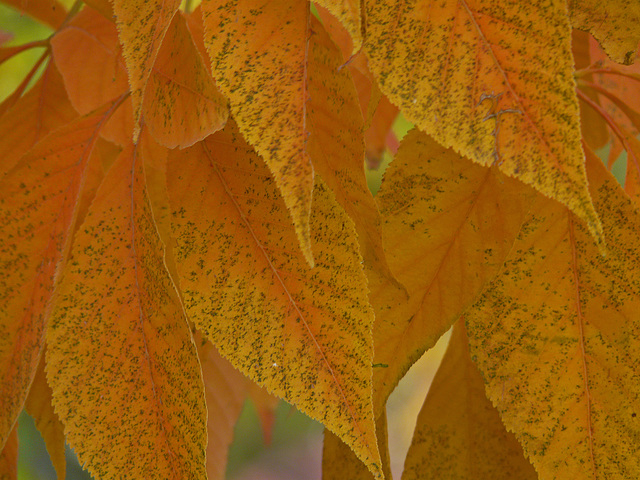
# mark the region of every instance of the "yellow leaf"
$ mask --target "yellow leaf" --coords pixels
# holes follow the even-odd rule
[[[426,4],[419,1],[384,0],[367,3],[367,51],[370,61],[369,66],[379,81],[381,90],[398,106],[407,118],[442,144],[485,166],[496,164],[504,173],[532,186],[542,193],[563,203],[587,223],[595,239],[604,247],[601,224],[594,210],[588,191],[581,140],[578,102],[576,97],[571,52],[571,34],[566,3],[562,0],[545,2],[474,0],[448,0]]]
[[[54,59],[62,75],[69,98],[75,109],[81,114],[86,114],[122,95],[128,91],[127,75],[119,44],[116,26],[93,9],[86,7],[73,18],[66,27],[60,30],[51,40]],[[103,137],[122,146],[127,145],[131,140],[133,121],[131,101],[128,99],[112,116],[101,131]]]
[[[208,415],[207,425],[208,439],[206,454],[206,467],[208,480],[224,480],[225,476],[229,446],[232,442],[236,423],[246,399],[248,391],[248,380],[225,359],[221,357],[214,345],[197,333],[195,339],[203,375]]]
[[[54,63],[50,63],[44,71],[38,82],[27,94],[20,98],[10,110],[0,118],[0,132],[11,132],[0,136],[0,175],[9,171],[28,150],[51,131],[68,123],[75,118],[77,114],[67,98],[62,79]]]
[[[354,54],[360,50],[363,41],[362,32],[360,0],[316,0],[314,3],[327,9],[333,15],[337,18],[348,32],[352,41],[352,50]]]
[[[386,328],[386,339],[376,344],[376,362],[389,366],[373,370],[376,395],[385,400],[411,365],[447,331],[499,270],[515,239],[526,214],[533,191],[521,183],[503,175],[495,168],[482,167],[439,145],[427,135],[416,129],[410,132],[403,141],[396,157],[386,172],[382,187],[376,198],[383,218],[384,244],[391,270],[409,292],[409,314]]]
[[[133,106],[134,125],[133,136],[136,141],[140,132],[140,126],[145,90],[155,61],[165,35],[174,15],[179,8],[180,0],[164,0],[160,2],[156,0],[114,0],[113,5],[122,51],[127,68]]]
[[[45,443],[48,454],[55,469],[58,479],[62,480],[66,478],[66,464],[64,428],[58,416],[55,412],[52,403],[52,392],[47,382],[44,367],[45,362],[42,354],[35,376],[25,403],[25,409],[32,418]]]
[[[311,220],[316,266],[311,270],[296,245],[295,231],[288,221],[287,210],[264,162],[242,138],[230,121],[226,127],[190,149],[170,152],[167,174],[169,195],[173,218],[173,229],[177,244],[175,253],[186,310],[190,318],[237,368],[271,392],[287,400],[309,416],[322,422],[351,446],[372,472],[379,476],[380,459],[376,444],[371,401],[371,374],[373,313],[367,300],[366,284],[353,225],[324,184],[318,178]]]
[[[202,4],[205,33],[205,43],[212,61],[214,77],[220,90],[229,98],[231,111],[243,136],[265,160],[273,174],[290,212],[305,259],[313,267],[309,221],[314,183],[312,166],[306,151],[306,144],[309,131],[306,122],[306,106],[308,98],[307,72],[309,41],[311,36],[309,3],[305,0],[277,0],[257,3],[251,0],[210,0]]]
[[[382,247],[380,214],[366,183],[363,160],[365,148],[362,134],[364,127],[357,92],[347,69],[340,70],[341,56],[339,49],[334,45],[320,22],[314,16],[311,21],[312,34],[309,49],[308,84],[310,98],[307,107],[307,123],[310,133],[307,149],[315,170],[333,191],[337,200],[354,221],[366,270],[377,269],[383,273],[389,272]]]
[[[356,457],[355,453],[336,436],[328,430],[325,430],[324,435],[322,458],[322,480],[341,480],[345,479],[354,480],[371,480],[373,477],[371,471]],[[382,466],[384,474],[386,480],[392,480],[392,474],[390,468],[390,462],[388,444],[387,419],[385,410],[383,410],[378,418],[376,422],[376,433],[382,457]]]
[[[101,479],[120,478],[125,470],[130,478],[205,478],[206,410],[201,373],[196,350],[176,290],[163,264],[163,246],[157,232],[146,192],[142,161],[134,147],[129,147],[122,152],[107,174],[75,239],[71,258],[57,288],[47,338],[47,377],[52,388],[54,405],[64,424],[67,440],[89,472]]]
[[[522,448],[512,433],[507,432],[498,413],[485,395],[483,379],[471,359],[463,321],[458,321],[454,326],[447,351],[432,383],[427,397],[419,415],[411,446],[408,451],[402,480],[430,478],[445,480],[528,480],[537,480],[537,475],[531,464],[524,457]]]
[[[174,17],[160,49],[148,83],[143,102],[143,113],[145,123],[158,142],[169,148],[190,146],[223,127],[228,117],[227,101],[218,91],[192,40],[183,15],[179,12]]]
[[[640,387],[637,381],[640,370],[636,359],[640,353],[640,257],[636,246],[640,232],[640,214],[596,156],[588,155],[587,164],[591,191],[608,239],[609,253],[605,259],[599,254],[585,225],[569,211],[551,200],[538,196],[501,273],[474,306],[465,314],[472,355],[485,379],[488,396],[497,408],[508,430],[513,431],[542,479],[588,479],[639,478],[640,471]]]
[[[18,424],[16,423],[6,441],[3,445],[2,449],[0,452],[0,479],[5,480],[17,480],[18,476],[18,437],[17,432],[18,428]]]
[[[0,376],[3,380],[0,386],[0,445],[4,442],[22,408],[43,350],[47,308],[57,272],[69,247],[82,194],[81,187],[101,126],[113,106],[109,106],[88,116],[80,118],[57,130],[55,135],[48,136],[23,157],[15,167],[0,179],[0,229],[3,233],[3,241],[0,245],[0,263],[3,273],[0,279]]]
[[[609,57],[616,62],[628,65],[634,62],[640,41],[640,3],[636,1],[622,0],[610,0],[606,1],[594,0],[570,0],[568,3],[572,25],[576,28],[590,32],[598,41]]]

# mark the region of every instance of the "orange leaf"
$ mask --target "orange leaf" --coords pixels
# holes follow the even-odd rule
[[[219,351],[198,333],[195,338],[201,365],[204,382],[208,416],[207,424],[208,442],[206,453],[206,467],[208,480],[224,480],[226,469],[228,451],[233,439],[235,426],[243,407],[248,391],[248,380],[217,352]]]
[[[272,440],[273,432],[275,421],[276,409],[280,401],[279,398],[271,394],[263,387],[254,382],[249,381],[249,396],[255,407],[261,424],[263,437],[265,445],[270,445]],[[358,460],[358,463],[362,464],[363,463]]]
[[[250,0],[210,0],[202,4],[205,33],[205,43],[212,61],[214,77],[220,90],[229,98],[231,111],[243,136],[265,160],[273,174],[290,212],[303,253],[308,263],[313,266],[309,225],[313,186],[313,168],[306,151],[306,144],[309,133],[306,123],[306,106],[308,98],[307,74],[310,22],[309,4],[304,0],[277,0],[258,4]]]
[[[0,453],[0,478],[3,480],[18,480],[18,437],[17,432],[18,428],[18,424],[16,423],[6,441]]]
[[[75,109],[81,114],[87,114],[128,91],[127,74],[121,54],[115,25],[91,8],[86,7],[52,38],[51,42],[55,61],[64,79],[66,90]],[[127,100],[114,114],[102,131],[102,135],[107,139],[123,146],[129,143],[133,126],[131,101]],[[82,48],[77,47],[81,44]]]
[[[50,27],[55,30],[60,26],[65,19],[67,14],[66,9],[63,5],[56,0],[3,0],[4,4],[8,5]]]
[[[601,256],[591,240],[587,227],[565,208],[539,195],[534,203],[501,273],[474,306],[465,314],[472,354],[485,380],[487,394],[500,413],[508,430],[513,431],[542,479],[563,478],[581,479],[636,478],[640,477],[640,387],[637,381],[640,367],[636,359],[640,353],[640,256],[636,247],[640,230],[640,213],[599,160],[588,152],[587,163],[591,191],[608,239],[609,252],[606,258]]]
[[[107,0],[84,0],[85,4],[97,11],[107,19],[111,21],[115,22],[115,17],[113,9],[113,5],[111,1]]]
[[[114,11],[124,58],[127,68],[133,106],[134,126],[133,137],[136,142],[140,132],[140,123],[146,87],[155,61],[165,35],[174,15],[178,10],[181,0],[163,0],[159,2],[155,0],[114,0]]]
[[[604,147],[609,140],[609,133],[605,122],[601,115],[586,103],[579,98],[580,110],[580,120],[582,136],[591,148],[595,150]],[[591,36],[587,33],[579,30],[572,30],[572,52],[574,59],[576,70],[587,68],[591,65],[590,44],[590,40]],[[584,92],[595,102],[599,104],[599,98],[595,92]]]
[[[345,479],[354,480],[370,480],[373,478],[371,473],[365,466],[356,456],[353,451],[336,436],[328,430],[325,430],[324,435],[322,458],[322,480],[341,480]],[[392,475],[390,469],[390,460],[389,453],[386,410],[383,410],[376,422],[376,433],[382,457],[382,466],[386,480],[392,480]]]
[[[227,101],[218,91],[192,40],[184,18],[181,13],[177,13],[170,25],[150,76],[143,102],[143,114],[145,123],[158,142],[169,148],[190,146],[223,127],[228,117]]]
[[[42,354],[35,376],[25,403],[25,409],[32,418],[45,443],[48,454],[55,469],[58,479],[66,479],[66,464],[64,428],[58,416],[53,409],[52,400],[52,392],[47,382],[44,367],[46,357]]]
[[[78,200],[82,193],[81,185],[104,119],[111,110],[111,106],[88,116],[82,117],[57,130],[55,135],[48,136],[23,157],[15,167],[0,179],[0,228],[5,236],[0,248],[0,262],[4,272],[0,285],[0,377],[4,379],[0,386],[0,445],[4,442],[21,410],[37,368],[44,345],[47,309],[57,272],[69,247],[78,210]]]
[[[406,458],[402,480],[413,480],[428,478],[451,479],[498,480],[537,480],[538,476],[532,466],[524,457],[522,448],[513,434],[506,430],[497,411],[485,395],[483,379],[470,357],[467,336],[462,319],[454,325],[448,348],[429,390],[428,395],[418,417],[413,439]]]
[[[600,43],[609,56],[616,62],[628,65],[634,62],[640,41],[640,3],[634,1],[620,0],[601,1],[597,0],[572,0],[568,2],[571,20],[574,27],[582,30],[589,31]]]
[[[355,223],[366,271],[376,269],[389,275],[382,246],[381,223],[379,212],[367,185],[363,166],[364,146],[362,134],[363,122],[357,95],[348,71],[340,70],[341,56],[339,49],[334,45],[320,22],[314,17],[311,22],[312,34],[309,47],[308,84],[310,98],[307,107],[307,123],[310,133],[307,149],[316,171],[333,191],[339,203]]]
[[[8,112],[0,118],[0,132],[10,132],[10,134],[0,135],[0,156],[2,160],[0,164],[0,175],[4,174],[10,170],[29,149],[50,132],[68,123],[78,115],[69,102],[59,72],[54,64],[50,63],[44,71],[38,82],[27,94],[20,98]]]
[[[264,163],[244,141],[233,124],[228,123],[226,128],[187,150],[170,152],[167,179],[177,247],[175,253],[186,310],[190,318],[237,368],[271,392],[286,399],[312,418],[319,420],[351,446],[373,473],[379,476],[380,457],[377,450],[371,404],[372,312],[369,306],[356,235],[352,224],[322,181],[317,179],[311,221],[317,265],[311,270],[297,248],[295,232],[289,222],[285,205]]]
[[[388,326],[384,339],[376,343],[376,361],[389,367],[374,369],[375,406],[382,404],[411,365],[447,331],[499,270],[514,241],[526,214],[533,191],[519,182],[503,175],[495,168],[482,167],[439,145],[427,135],[414,129],[404,139],[396,157],[386,172],[382,187],[376,198],[382,213],[384,242],[391,270],[408,291],[410,314]]]
[[[578,101],[576,97],[571,52],[571,33],[565,0],[534,2],[496,2],[488,0],[448,0],[424,6],[420,1],[383,0],[367,3],[367,50],[370,68],[377,77],[382,91],[400,108],[403,114],[440,143],[485,166],[497,164],[503,172],[532,186],[542,193],[561,202],[586,221],[596,241],[604,248],[601,224],[594,210],[588,191],[580,133]]]
[[[107,174],[75,239],[71,258],[58,286],[47,336],[47,375],[53,391],[53,403],[64,424],[67,440],[89,472],[100,478],[119,478],[125,470],[131,478],[205,478],[206,410],[202,381],[196,350],[176,290],[163,264],[163,247],[157,232],[146,192],[142,161],[134,147],[129,147],[122,152]]]
[[[325,8],[334,16],[339,19],[343,26],[347,30],[352,41],[352,49],[355,54],[362,46],[363,41],[361,19],[360,0],[316,0],[315,3]]]

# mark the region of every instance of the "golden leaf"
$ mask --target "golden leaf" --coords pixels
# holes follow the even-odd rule
[[[483,379],[471,359],[463,319],[454,325],[448,348],[429,390],[427,397],[418,417],[413,439],[406,458],[402,480],[416,480],[426,478],[445,480],[461,480],[465,479],[482,480],[537,480],[537,475],[531,464],[524,457],[522,448],[512,433],[507,432],[498,413],[485,395]]]
[[[217,349],[197,332],[195,339],[203,375],[208,415],[207,425],[208,439],[206,454],[206,467],[208,480],[225,480],[228,450],[233,439],[235,426],[248,393],[248,380],[225,359],[221,357]]]
[[[265,160],[273,174],[290,212],[305,259],[313,267],[309,222],[314,182],[312,165],[306,151],[306,144],[309,131],[306,122],[306,106],[308,98],[307,71],[311,13],[306,0],[279,0],[257,3],[250,0],[210,0],[202,4],[206,46],[213,64],[213,75],[220,90],[229,98],[231,111],[243,136]]]
[[[0,245],[0,262],[4,273],[0,280],[0,377],[4,379],[0,386],[0,445],[4,442],[21,410],[37,368],[43,348],[47,309],[57,272],[69,248],[82,193],[81,186],[96,143],[101,125],[113,106],[109,106],[88,116],[80,118],[57,130],[55,135],[48,136],[25,155],[13,169],[0,179],[0,227],[5,238]]]
[[[376,343],[376,362],[389,366],[373,370],[377,396],[385,400],[411,365],[447,331],[499,270],[516,237],[526,213],[533,191],[521,183],[503,175],[495,168],[482,167],[439,145],[427,135],[414,129],[404,138],[397,155],[385,174],[383,185],[376,198],[383,218],[384,244],[391,270],[408,291],[410,298],[404,308],[410,310],[392,324],[384,326],[386,339]]]
[[[309,416],[322,422],[351,446],[372,472],[379,476],[380,460],[376,443],[371,402],[371,375],[373,314],[367,300],[366,284],[353,225],[324,184],[318,178],[311,220],[316,266],[310,269],[296,245],[295,231],[288,220],[287,210],[266,166],[229,121],[226,128],[189,149],[170,152],[167,175],[180,283],[189,317],[237,368],[271,392],[287,400]]]
[[[636,359],[640,353],[640,257],[636,247],[640,226],[640,214],[599,160],[589,154],[587,160],[591,192],[609,242],[608,257],[602,258],[593,242],[586,226],[564,207],[539,195],[500,274],[475,305],[465,313],[472,355],[486,382],[487,394],[500,413],[508,430],[513,431],[542,480],[560,478],[584,479],[637,478],[640,474],[640,388],[636,380],[640,372]]]
[[[165,35],[174,15],[178,10],[181,0],[164,0],[160,2],[156,0],[114,0],[113,5],[122,51],[127,69],[133,106],[134,125],[133,138],[137,140],[141,128],[140,123],[145,90],[155,61]]]
[[[542,193],[563,203],[587,223],[595,239],[604,247],[601,224],[594,210],[588,191],[580,133],[578,101],[576,97],[571,52],[571,32],[565,0],[538,2],[475,0],[449,0],[425,4],[419,1],[384,0],[367,3],[367,50],[370,68],[378,79],[381,89],[401,110],[404,115],[440,143],[485,166],[496,165],[505,173],[532,186]]]
[[[338,19],[349,34],[352,42],[352,53],[357,53],[361,48],[363,39],[362,34],[361,14],[360,5],[360,0],[315,0],[316,4],[325,8],[334,16]]]
[[[218,91],[192,40],[183,15],[179,12],[174,17],[160,49],[149,80],[143,103],[143,112],[145,123],[158,142],[169,148],[190,146],[223,127],[228,117],[227,101]]]
[[[64,424],[67,440],[89,472],[100,479],[119,478],[125,470],[131,478],[205,478],[206,410],[202,380],[197,354],[177,293],[163,262],[163,246],[156,229],[145,187],[143,161],[132,146],[122,152],[107,174],[75,239],[71,258],[57,288],[47,338],[47,376],[53,391],[53,403]]]
[[[55,412],[52,403],[52,392],[47,382],[44,367],[46,356],[42,355],[25,404],[25,409],[32,418],[45,443],[46,448],[59,480],[66,479],[66,465],[64,426]]]
[[[592,0],[572,0],[568,2],[571,21],[574,27],[582,30],[589,31],[598,41],[611,59],[616,62],[628,65],[634,62],[640,41],[640,3],[633,0],[610,0],[606,1]]]

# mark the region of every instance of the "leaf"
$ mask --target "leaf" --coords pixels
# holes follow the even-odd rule
[[[588,31],[596,38],[611,59],[618,63],[628,65],[634,62],[640,41],[640,3],[627,0],[616,0],[604,2],[595,0],[572,0],[568,2],[572,25],[576,28]]]
[[[309,3],[303,0],[280,0],[258,3],[248,0],[210,0],[202,4],[206,46],[212,61],[214,79],[219,88],[229,98],[231,112],[243,136],[264,159],[272,172],[292,218],[303,254],[310,266],[314,265],[309,223],[314,183],[312,166],[306,151],[306,144],[309,133],[306,123],[306,106],[308,98],[307,73],[310,18]]]
[[[133,137],[136,141],[140,133],[140,123],[146,87],[163,40],[172,20],[180,5],[180,0],[164,0],[160,2],[153,0],[114,0],[113,5],[120,42],[128,74],[132,101],[134,122]]]
[[[81,114],[86,114],[122,95],[128,91],[127,73],[121,54],[115,25],[92,8],[85,8],[71,20],[67,26],[59,31],[51,40],[53,55],[62,75],[69,98],[75,109]],[[123,146],[129,143],[133,126],[131,101],[127,100],[114,114],[102,130],[102,136],[108,140]],[[77,48],[80,43],[84,48]]]
[[[344,479],[355,480],[369,480],[373,478],[371,473],[365,466],[356,456],[354,452],[348,447],[336,436],[328,430],[325,430],[324,435],[322,458],[322,480],[340,480]],[[383,411],[376,422],[376,433],[382,456],[382,466],[385,479],[392,480],[392,474],[390,468],[391,463],[389,455],[386,411]]]
[[[234,126],[228,123],[226,128],[189,149],[170,152],[167,173],[169,196],[177,245],[175,253],[187,314],[234,366],[271,392],[293,404],[312,418],[319,420],[351,446],[371,471],[379,477],[380,460],[375,439],[371,402],[372,314],[366,296],[366,286],[355,231],[351,222],[322,182],[318,178],[311,220],[316,266],[311,270],[296,247],[295,233],[280,195],[264,163],[244,141]]]
[[[108,20],[115,22],[115,17],[113,9],[113,4],[108,0],[84,0],[84,3],[88,6],[99,12],[102,15]]]
[[[83,178],[94,149],[100,127],[111,110],[110,106],[89,116],[82,117],[57,130],[55,135],[48,136],[27,153],[13,169],[0,179],[0,229],[3,233],[3,241],[0,245],[0,265],[4,273],[0,281],[0,375],[3,380],[0,389],[0,446],[4,442],[21,410],[37,368],[43,348],[48,306],[57,272],[69,247],[77,213]]]
[[[497,168],[482,167],[439,145],[427,135],[414,129],[404,139],[395,159],[386,171],[382,187],[376,198],[382,214],[384,243],[391,270],[408,291],[410,297],[405,316],[387,327],[384,340],[376,344],[376,363],[388,364],[387,368],[374,369],[376,400],[380,397],[384,401],[410,366],[447,331],[498,272],[518,233],[533,192],[526,186],[501,174]]]
[[[69,102],[59,73],[54,63],[50,63],[44,71],[41,77],[31,90],[17,101],[15,105],[4,115],[0,119],[0,131],[12,133],[7,135],[0,135],[0,155],[2,159],[0,163],[0,175],[4,174],[10,170],[29,149],[50,132],[68,123],[78,116]]]
[[[99,478],[119,478],[125,470],[131,478],[205,478],[206,408],[197,353],[177,293],[163,263],[163,247],[157,232],[146,192],[142,161],[136,149],[129,147],[122,152],[107,174],[75,239],[71,258],[58,286],[47,336],[47,376],[52,387],[54,405],[64,424],[68,442],[90,473]]]
[[[271,445],[275,421],[276,409],[280,401],[280,399],[270,393],[264,388],[255,383],[250,381],[249,384],[249,396],[255,407],[261,424],[264,444],[268,446]],[[361,464],[360,460],[356,460]]]
[[[196,334],[195,338],[203,374],[208,415],[207,425],[208,441],[206,453],[206,467],[208,480],[224,480],[226,469],[228,451],[233,439],[234,429],[243,407],[248,391],[248,380],[219,354],[215,346],[203,338],[200,334]]]
[[[565,2],[561,0],[543,2],[494,2],[487,0],[449,0],[430,4],[428,9],[419,1],[385,0],[367,3],[367,50],[369,66],[378,79],[381,89],[401,110],[404,116],[443,145],[485,166],[497,164],[502,172],[532,186],[542,193],[566,205],[587,223],[596,241],[604,248],[602,229],[589,196],[584,165],[571,53],[570,28]]]
[[[579,97],[580,113],[580,120],[582,136],[592,149],[596,150],[604,147],[609,140],[609,133],[605,122],[601,115],[586,103]],[[591,65],[590,44],[590,38],[592,38],[588,33],[577,30],[572,30],[572,52],[574,59],[576,70],[585,69]],[[599,104],[599,97],[593,92],[585,92],[593,101]]]
[[[56,0],[3,0],[3,3],[11,6],[17,10],[37,20],[41,23],[50,27],[55,30],[60,26],[65,19],[67,14],[66,9],[63,5]]]
[[[45,443],[47,451],[55,470],[58,479],[66,479],[66,461],[64,428],[58,416],[55,412],[52,403],[52,392],[47,382],[44,367],[44,355],[42,355],[25,404],[25,409],[32,418]]]
[[[18,424],[16,423],[6,441],[0,453],[0,479],[5,480],[17,480],[18,476],[18,470],[17,466],[18,462],[18,437],[17,432],[18,428]]]
[[[402,480],[410,480],[426,478],[451,479],[502,480],[521,479],[537,480],[537,475],[531,464],[525,458],[521,447],[514,435],[506,430],[498,413],[485,395],[483,379],[470,357],[467,337],[462,319],[454,325],[448,348],[429,390],[427,397],[418,417],[413,439],[406,458]]]
[[[223,127],[228,117],[227,101],[218,91],[192,40],[184,18],[179,12],[173,19],[160,49],[149,80],[143,103],[143,113],[146,124],[158,142],[169,148],[190,146]]]
[[[361,48],[363,40],[361,18],[360,0],[317,0],[315,3],[327,9],[331,14],[337,18],[348,32],[352,42],[352,50],[355,55]]]
[[[541,196],[537,198],[501,273],[474,306],[465,314],[472,355],[485,380],[487,394],[500,413],[507,430],[513,431],[542,480],[554,478],[594,479],[599,478],[636,478],[640,473],[640,421],[638,415],[640,389],[637,384],[640,322],[640,259],[636,245],[640,228],[640,214],[599,160],[588,152],[587,163],[591,191],[610,245],[607,257],[602,257],[593,244],[586,226],[565,208]]]
[[[333,43],[320,22],[314,17],[311,21],[312,34],[309,45],[308,74],[308,88],[310,97],[307,107],[307,123],[310,133],[307,145],[307,151],[312,160],[314,168],[335,194],[337,200],[354,222],[367,275],[369,269],[377,269],[384,275],[390,276],[382,246],[381,221],[379,212],[366,182],[363,161],[365,148],[362,133],[364,127],[356,90],[347,70],[340,70],[341,56],[339,49]]]

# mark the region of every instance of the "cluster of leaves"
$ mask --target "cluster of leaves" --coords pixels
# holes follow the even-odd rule
[[[510,479],[611,479],[640,477],[640,141],[640,68],[632,65],[640,39],[640,4],[633,0],[444,0],[317,0],[204,0],[197,8],[180,10],[180,0],[87,0],[67,10],[55,0],[3,0],[55,29],[49,38],[23,45],[0,47],[0,63],[30,48],[44,48],[41,58],[14,93],[0,104],[0,266],[0,418],[1,474],[15,477],[17,417],[24,407],[36,419],[60,478],[64,478],[64,441],[69,443],[95,478],[222,478],[234,421],[247,394],[265,406],[271,397],[251,386],[255,383],[326,425],[323,478],[390,478],[385,417],[386,399],[414,361],[454,324],[450,345],[419,417],[403,478]],[[398,150],[375,200],[366,187],[363,164],[366,156],[374,165],[387,146]],[[609,143],[609,167],[624,149],[628,154],[623,190],[593,151]],[[390,127],[399,111],[418,126],[396,146]]]

